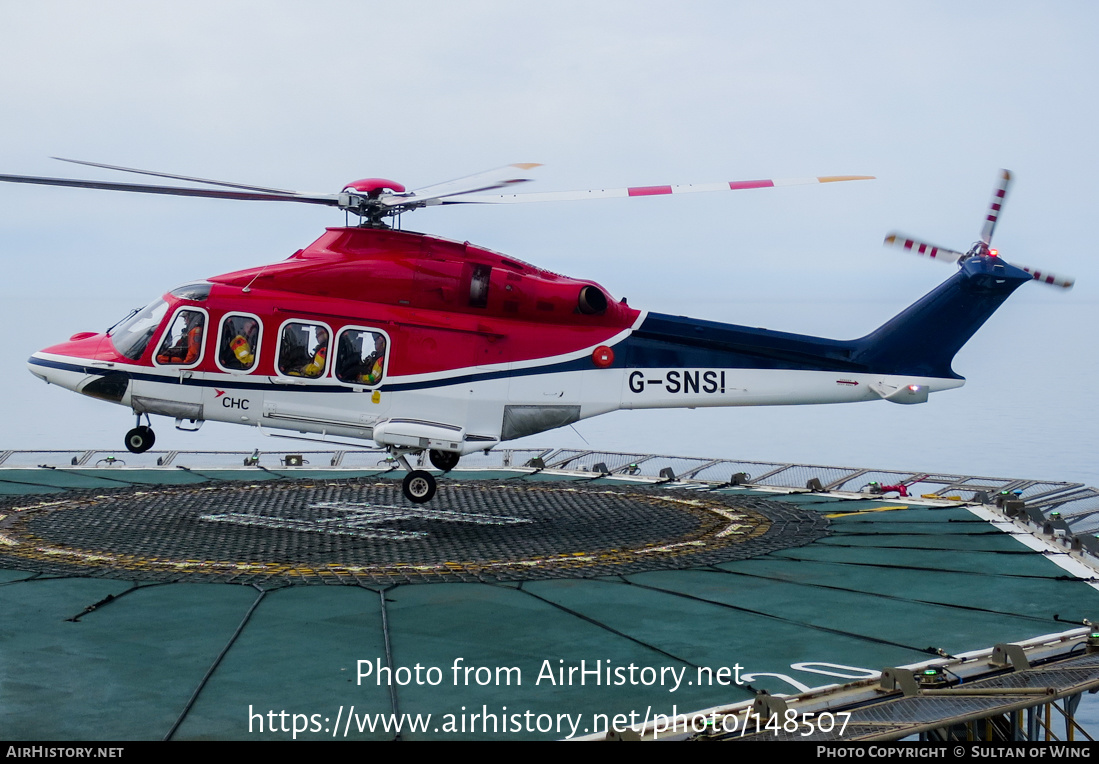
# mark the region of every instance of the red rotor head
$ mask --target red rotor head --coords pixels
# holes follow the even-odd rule
[[[380,178],[368,178],[354,181],[346,185],[343,190],[346,191],[352,190],[359,193],[365,194],[370,198],[377,198],[382,192],[387,191],[394,193],[403,193],[407,190],[404,185],[391,180]]]

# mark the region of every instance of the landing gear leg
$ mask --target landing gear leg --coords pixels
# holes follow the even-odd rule
[[[394,455],[408,473],[402,482],[402,490],[405,497],[414,503],[425,503],[433,498],[437,490],[437,485],[434,476],[424,470],[413,469],[404,452],[395,451]]]
[[[143,453],[153,447],[155,440],[155,435],[150,426],[140,424],[142,415],[138,415],[137,420],[137,426],[129,431],[125,437],[125,445],[128,451],[135,454]],[[148,423],[148,417],[146,414],[146,420]]]

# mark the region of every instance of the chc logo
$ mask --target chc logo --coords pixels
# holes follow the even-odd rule
[[[249,410],[250,399],[239,399],[224,395],[226,391],[215,389],[215,398],[220,398],[223,407],[228,408],[236,408],[244,410]]]

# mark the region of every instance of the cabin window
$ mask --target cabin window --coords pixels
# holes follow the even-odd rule
[[[281,330],[277,364],[278,370],[282,375],[310,378],[321,378],[326,372],[331,332],[327,326],[319,323],[289,322]]]
[[[177,312],[166,331],[156,356],[156,363],[165,365],[193,366],[201,360],[206,315],[202,311],[191,309],[182,309]]]
[[[230,314],[223,317],[218,346],[218,364],[223,370],[237,372],[246,372],[254,369],[259,353],[261,324],[257,316],[245,314]]]
[[[342,382],[373,387],[380,384],[384,376],[388,358],[388,338],[381,331],[355,328],[346,328],[340,332],[337,344],[337,352],[335,364],[335,376]]]
[[[109,331],[114,348],[123,356],[135,361],[140,359],[160,324],[167,311],[168,305],[164,300],[157,300],[144,308],[134,312],[115,327]]]

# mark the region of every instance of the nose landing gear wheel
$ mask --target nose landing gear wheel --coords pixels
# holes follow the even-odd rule
[[[423,503],[432,499],[436,493],[437,485],[434,476],[423,470],[414,470],[406,475],[403,481],[402,488],[405,497],[415,503]]]
[[[135,454],[139,454],[149,450],[155,444],[155,435],[153,431],[150,427],[142,425],[132,429],[125,435],[125,445],[128,451]]]
[[[428,455],[431,464],[441,471],[447,472],[453,469],[458,465],[461,455],[457,453],[453,452],[434,450],[430,450]]]

